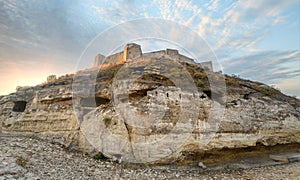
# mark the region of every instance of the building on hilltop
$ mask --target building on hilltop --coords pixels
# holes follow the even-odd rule
[[[165,52],[165,54],[171,56],[171,57],[175,57],[177,60],[179,58],[179,54],[178,50],[172,49],[166,49]]]
[[[100,66],[103,62],[105,58],[105,56],[101,54],[99,54],[95,56],[94,63],[94,67],[96,67]]]
[[[130,60],[132,60],[139,57],[148,58],[168,58],[180,61],[189,63],[198,64],[193,59],[186,56],[182,55],[175,49],[169,49],[151,52],[146,53],[142,53],[141,46],[137,44],[133,43],[131,43],[124,46],[124,51],[106,57],[100,54],[98,54],[95,58],[93,67],[98,67],[101,65],[102,67],[106,67],[119,64],[122,64]],[[200,63],[203,69],[210,71],[213,71],[212,61],[208,61],[206,62]]]
[[[213,71],[213,68],[212,61],[208,61],[204,62],[201,62],[200,64],[204,70],[211,71]]]
[[[132,43],[125,45],[124,50],[124,51],[106,57],[100,54],[97,55],[94,60],[94,67],[97,67],[101,65],[108,66],[113,65],[120,64],[124,63],[130,59],[133,59],[142,56],[142,52],[141,47],[140,45],[133,43]]]
[[[134,59],[134,58],[142,56],[142,53],[141,46],[137,44],[133,43],[125,45],[124,49],[123,60],[126,61],[130,59]]]

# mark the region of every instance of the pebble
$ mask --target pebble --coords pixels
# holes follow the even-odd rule
[[[198,163],[199,168],[198,170],[194,168],[181,169],[171,168],[173,169],[161,168],[142,167],[134,168],[124,167],[124,165],[107,161],[99,161],[81,153],[71,152],[66,150],[60,146],[37,140],[24,137],[0,137],[0,180],[5,179],[297,179],[300,175],[300,162],[291,163],[282,165],[255,168],[240,170],[233,170],[227,171],[223,170],[215,171],[202,171],[207,166],[201,162]],[[17,164],[17,157],[26,157],[26,165]]]
[[[198,165],[200,167],[204,169],[206,169],[207,168],[205,164],[203,162],[199,162]]]

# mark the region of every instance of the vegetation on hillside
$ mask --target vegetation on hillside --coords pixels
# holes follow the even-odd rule
[[[120,64],[100,69],[89,69],[81,71],[77,74],[93,74],[95,71],[96,82],[111,83],[115,78],[122,79],[126,79],[136,77],[136,81],[146,83],[156,84],[156,86],[164,85],[169,86],[175,86],[175,84],[170,77],[178,79],[183,76],[183,72],[187,72],[193,79],[199,91],[207,92],[211,93],[210,83],[206,73],[209,73],[210,78],[224,78],[226,85],[226,90],[228,94],[234,94],[238,93],[242,95],[250,92],[260,94],[259,96],[267,96],[279,100],[287,101],[294,105],[299,106],[299,102],[295,98],[284,95],[279,90],[261,83],[242,79],[235,75],[230,76],[222,74],[221,72],[212,72],[206,71],[200,66],[196,64],[191,64],[184,62],[176,63],[172,60],[159,59],[155,58],[151,58],[151,61],[139,60],[128,66]],[[74,74],[58,77],[55,81],[40,85],[38,86],[46,87],[58,85],[63,85],[72,84],[74,76]]]

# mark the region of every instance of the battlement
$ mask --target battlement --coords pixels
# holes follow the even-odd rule
[[[108,66],[113,65],[120,64],[124,63],[129,60],[132,59],[142,56],[142,52],[141,47],[140,45],[133,43],[132,43],[125,45],[124,50],[124,51],[106,57],[100,54],[96,55],[95,59],[94,60],[94,67],[97,67],[101,65]],[[106,60],[105,61],[105,62],[102,61]]]
[[[133,43],[125,45],[124,49],[123,60],[126,61],[130,59],[134,59],[134,58],[142,56],[142,53],[141,46],[137,44]]]
[[[146,58],[168,58],[184,62],[195,64],[197,64],[193,59],[180,54],[178,50],[174,49],[169,49],[151,52],[146,53],[142,53],[141,46],[137,44],[133,43],[131,43],[124,46],[124,51],[106,57],[100,54],[96,55],[94,61],[94,66],[92,67],[98,67],[102,64],[102,67],[108,67],[113,65],[122,64],[130,60],[141,57]],[[205,69],[211,71],[213,71],[212,61],[207,61],[199,64]]]

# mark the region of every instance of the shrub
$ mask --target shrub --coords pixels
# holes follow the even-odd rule
[[[231,77],[227,77],[226,79],[226,83],[227,87],[229,85],[237,86],[240,86],[242,84],[236,79]]]
[[[104,155],[101,153],[99,153],[95,155],[92,157],[96,160],[107,160],[108,158]]]
[[[261,92],[261,93],[266,95],[273,96],[277,94],[280,94],[280,91],[276,89],[269,87],[264,87],[257,85],[253,85],[252,88],[259,92]]]
[[[22,157],[23,156],[18,156],[16,160],[16,164],[17,164],[22,167],[25,167],[27,163],[28,160]]]
[[[111,123],[111,118],[105,117],[103,120],[104,123],[106,127],[110,125]]]
[[[207,78],[205,73],[197,72],[196,71],[193,75],[194,78],[197,79],[206,79]]]
[[[199,79],[197,79],[196,81],[195,79],[196,85],[197,87],[204,88],[205,86],[204,82]]]

